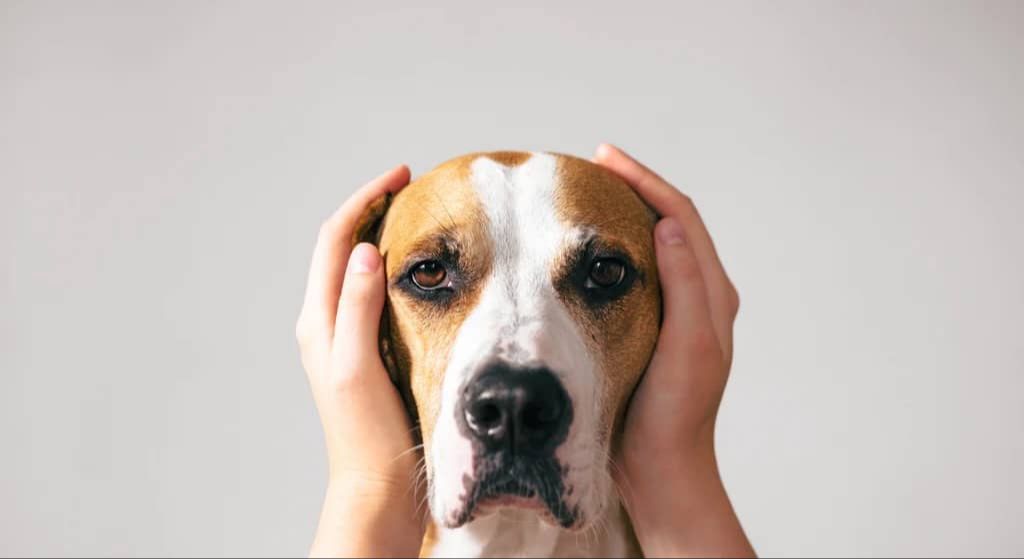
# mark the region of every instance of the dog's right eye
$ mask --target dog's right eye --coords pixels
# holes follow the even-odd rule
[[[447,276],[447,272],[443,264],[435,260],[428,260],[415,265],[410,273],[411,280],[415,285],[421,289],[430,291],[446,287],[450,282],[446,283]]]

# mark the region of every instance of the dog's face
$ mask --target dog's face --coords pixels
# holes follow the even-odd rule
[[[501,152],[464,156],[448,162],[413,182],[395,197],[380,227],[379,245],[386,262],[389,305],[386,318],[385,354],[402,390],[412,398],[420,422],[429,486],[429,505],[436,523],[450,529],[503,507],[531,508],[545,520],[569,529],[584,529],[599,516],[612,494],[609,457],[630,395],[652,353],[660,320],[660,302],[652,240],[654,216],[626,184],[605,169],[586,161],[561,155]]]

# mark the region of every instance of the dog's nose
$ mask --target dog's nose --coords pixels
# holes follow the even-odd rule
[[[498,363],[485,368],[468,383],[463,396],[462,411],[469,436],[490,451],[508,449],[515,453],[540,454],[552,451],[565,438],[572,415],[569,398],[561,383],[551,371],[545,368],[520,368]]]

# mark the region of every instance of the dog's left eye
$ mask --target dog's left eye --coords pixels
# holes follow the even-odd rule
[[[614,287],[620,284],[626,276],[626,266],[624,262],[615,258],[599,258],[592,263],[587,279],[588,287],[593,287],[606,289]]]
[[[411,271],[410,276],[414,284],[418,287],[425,290],[434,290],[443,287],[447,276],[447,272],[443,264],[435,260],[428,260],[415,265]]]

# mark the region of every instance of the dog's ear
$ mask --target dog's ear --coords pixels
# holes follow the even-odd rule
[[[352,246],[363,242],[367,242],[379,247],[383,227],[387,211],[390,206],[393,195],[389,193],[370,203],[357,220],[352,237]],[[390,339],[389,303],[386,299],[382,313],[379,334],[381,357],[393,381],[398,385],[397,372]]]
[[[379,244],[381,231],[385,216],[392,200],[393,195],[389,193],[372,202],[364,211],[357,221],[353,235],[353,246],[358,243],[363,242],[367,242],[377,245]]]
[[[416,408],[413,400],[408,374],[403,372],[402,363],[407,364],[407,359],[401,360],[403,345],[396,332],[391,326],[391,312],[390,301],[386,300],[379,327],[379,353],[391,380],[399,391],[410,417],[414,424],[418,423]],[[391,204],[393,195],[389,193],[372,202],[358,219],[353,234],[353,245],[362,242],[368,242],[379,246],[387,212]],[[382,255],[386,261],[387,255]]]

